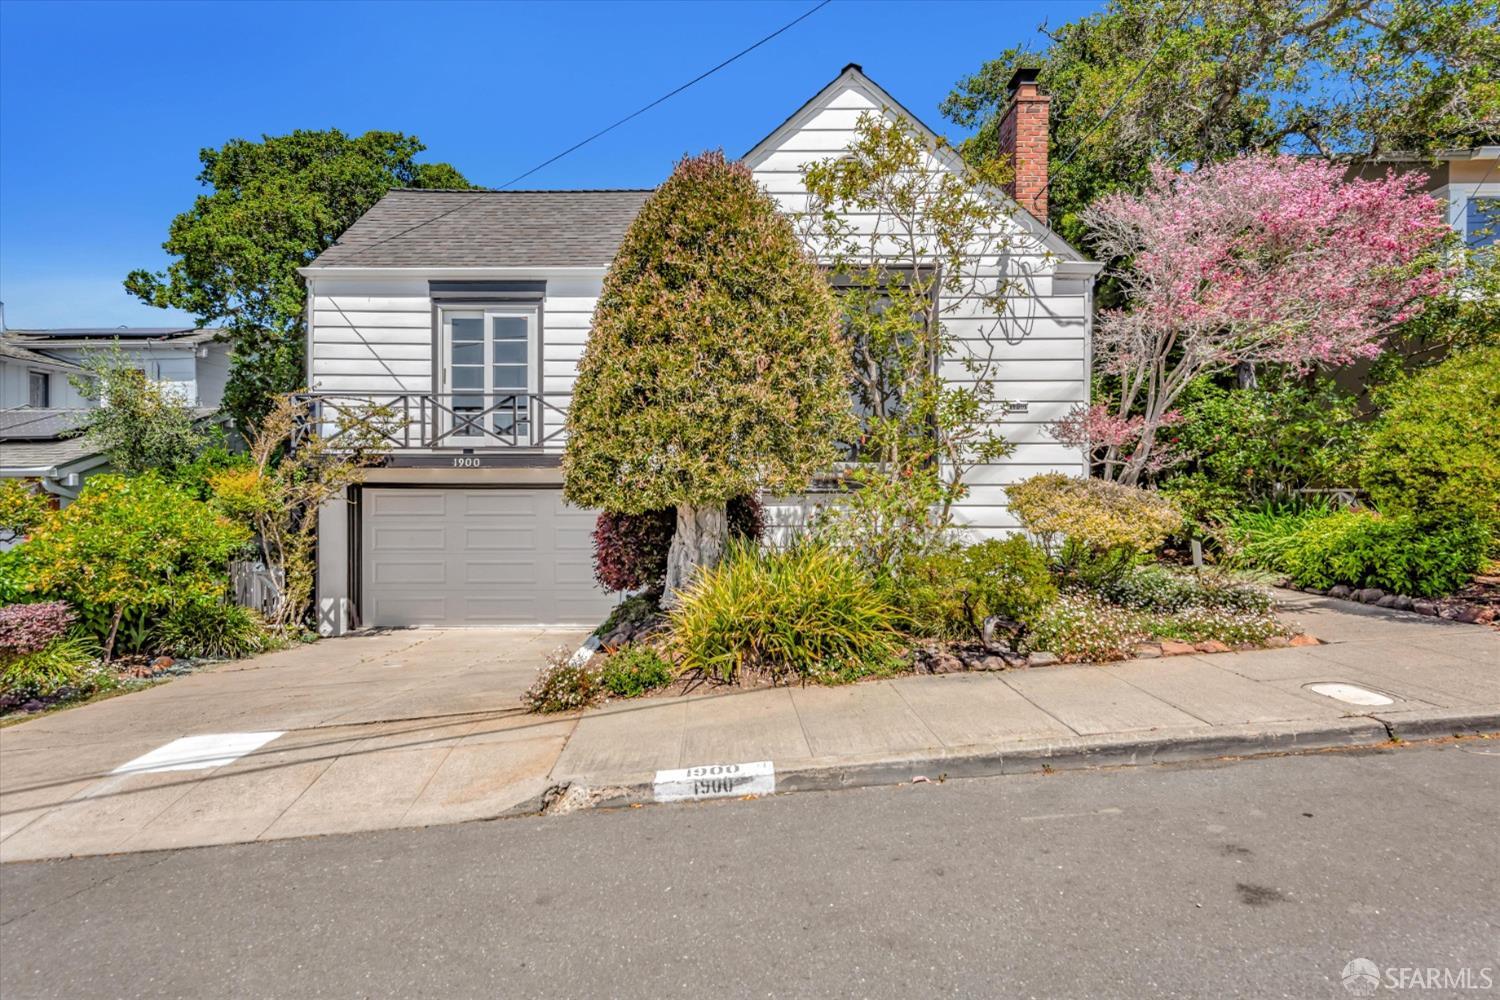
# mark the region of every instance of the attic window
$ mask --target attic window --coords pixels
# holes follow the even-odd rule
[[[29,407],[42,409],[50,408],[50,374],[45,372],[32,371],[28,372]]]

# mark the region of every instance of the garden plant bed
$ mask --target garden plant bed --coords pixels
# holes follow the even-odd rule
[[[1281,586],[1306,593],[1383,608],[1437,617],[1462,623],[1487,625],[1500,631],[1500,576],[1479,575],[1467,586],[1453,595],[1431,598],[1415,598],[1405,595],[1391,593],[1379,588],[1355,588],[1339,585],[1326,589],[1297,587],[1289,581],[1282,581]]]
[[[180,676],[190,674],[225,661],[202,658],[174,658],[170,656],[132,655],[118,658],[107,667],[98,664],[87,683],[77,686],[64,686],[43,696],[31,695],[0,694],[0,726],[22,721],[35,716],[101,699],[144,689]]]

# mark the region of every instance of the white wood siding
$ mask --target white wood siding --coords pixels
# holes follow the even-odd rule
[[[996,424],[1015,450],[1003,462],[978,467],[968,475],[969,493],[956,507],[956,520],[976,537],[999,536],[1019,528],[1006,506],[1005,484],[1050,470],[1083,475],[1087,469],[1081,451],[1058,444],[1045,427],[1087,399],[1091,302],[1087,293],[1090,282],[1071,279],[1054,281],[1055,260],[1033,233],[1012,220],[1006,233],[1011,242],[1004,271],[1024,284],[1024,294],[1012,297],[1005,318],[985,313],[978,302],[966,303],[943,317],[949,332],[965,351],[983,349],[986,331],[998,366],[994,374],[999,397],[1026,406],[1026,412],[997,415]],[[883,114],[892,119],[898,113],[882,107],[876,94],[851,81],[795,116],[753,154],[749,162],[756,179],[788,211],[801,211],[808,200],[801,176],[804,165],[844,155],[862,113]],[[768,505],[768,521],[781,537],[796,528],[817,505],[833,502],[833,497],[816,495],[781,500]],[[959,359],[944,361],[944,375],[961,382],[968,376]],[[874,223],[869,219],[854,219],[860,232],[872,232]],[[928,157],[928,170],[951,169],[935,157]]]
[[[1017,526],[1006,508],[1005,484],[1052,469],[1078,475],[1087,471],[1081,451],[1057,444],[1045,427],[1087,399],[1090,343],[1090,279],[1055,279],[1056,262],[1034,230],[1009,221],[1012,243],[1004,265],[1007,274],[1024,284],[1024,293],[1014,297],[1003,320],[973,304],[945,317],[950,333],[969,349],[982,344],[984,331],[999,331],[992,337],[1000,397],[1025,406],[1025,411],[998,415],[995,421],[1015,450],[1005,461],[973,470],[970,493],[957,509],[959,521],[979,536],[1006,534]],[[426,278],[359,278],[315,274],[310,289],[310,387],[316,390],[359,392],[427,392],[432,390],[432,313]],[[861,113],[882,111],[872,93],[852,83],[798,114],[749,162],[756,178],[790,212],[805,206],[801,169],[806,162],[843,155]],[[571,392],[603,279],[539,270],[509,277],[547,280],[541,327],[541,388],[546,392]],[[772,525],[788,526],[804,520],[811,508],[832,498],[817,496],[776,501],[768,506]],[[948,375],[961,379],[966,374],[956,360],[944,364]],[[934,158],[930,169],[950,169]]]

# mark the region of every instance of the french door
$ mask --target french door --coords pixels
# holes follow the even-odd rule
[[[538,310],[535,306],[519,305],[443,311],[440,384],[442,388],[440,432],[443,445],[471,446],[486,441],[525,446],[532,441],[536,407],[531,394],[539,391],[537,347]]]

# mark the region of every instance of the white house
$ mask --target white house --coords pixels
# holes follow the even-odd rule
[[[613,601],[591,579],[593,511],[570,509],[560,496],[564,420],[604,274],[624,233],[649,190],[573,190],[569,191],[395,191],[386,196],[302,273],[308,284],[308,378],[312,428],[328,430],[337,411],[381,404],[403,414],[387,460],[320,516],[318,588],[320,631],[333,635],[355,626],[596,623]],[[1005,484],[1043,471],[1085,472],[1084,455],[1051,439],[1044,426],[1088,398],[1093,278],[1100,270],[1024,210],[1015,212],[1004,268],[1022,278],[1024,291],[1002,317],[976,309],[946,319],[959,339],[998,333],[1000,393],[1012,404],[996,418],[1015,452],[998,464],[975,469],[957,520],[978,536],[1005,534],[1017,525],[1006,509]],[[802,164],[843,154],[863,113],[902,117],[935,144],[937,136],[852,65],[743,157],[757,179],[791,213],[803,207]],[[1047,102],[1028,75],[1015,80],[1010,123],[1019,201],[1045,219]],[[770,501],[775,516],[793,521],[805,498]],[[935,148],[930,170],[963,170],[956,155]]]
[[[90,359],[118,352],[123,359],[208,415],[219,408],[228,372],[230,345],[216,340],[218,329],[120,327],[16,330],[0,329],[0,478],[33,478],[64,503],[76,497],[85,476],[103,470],[107,461],[76,433],[91,408],[100,404],[79,391],[72,381],[87,374],[86,364]]]

